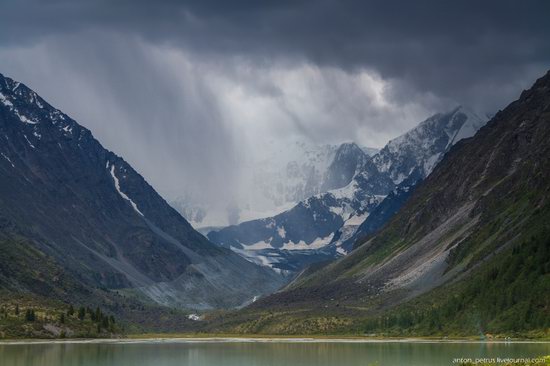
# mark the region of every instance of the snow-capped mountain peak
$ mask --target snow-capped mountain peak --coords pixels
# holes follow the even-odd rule
[[[486,122],[469,109],[461,106],[446,113],[437,113],[404,134],[390,141],[373,159],[380,172],[388,173],[395,184],[399,184],[411,174],[415,167],[423,168],[422,176],[427,176],[451,146],[461,139],[472,136]]]

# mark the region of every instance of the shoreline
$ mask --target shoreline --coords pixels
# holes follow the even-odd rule
[[[167,343],[251,343],[325,343],[409,343],[444,344],[550,344],[550,340],[536,340],[532,339],[518,340],[506,340],[494,339],[490,340],[459,338],[437,339],[412,337],[404,338],[385,338],[363,337],[295,337],[273,336],[258,337],[250,336],[191,336],[165,337],[157,336],[155,337],[117,338],[67,339],[22,339],[0,340],[0,345],[65,344],[141,344]]]

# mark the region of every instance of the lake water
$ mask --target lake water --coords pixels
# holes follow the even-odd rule
[[[456,365],[455,358],[508,358],[533,357],[550,354],[550,343],[438,343],[416,342],[346,342],[324,341],[309,342],[275,341],[270,342],[248,341],[197,341],[168,340],[158,341],[99,342],[87,343],[40,343],[0,344],[0,366],[102,366],[106,365],[121,366],[181,366],[185,365],[202,366],[323,366],[348,366],[362,365],[395,366],[406,365],[415,366]]]

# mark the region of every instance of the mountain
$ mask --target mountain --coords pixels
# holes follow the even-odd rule
[[[306,271],[282,291],[261,300],[238,315],[237,330],[273,333],[354,331],[362,333],[448,335],[473,334],[545,334],[550,324],[548,313],[550,296],[550,71],[529,90],[522,92],[520,98],[498,113],[473,137],[456,143],[430,175],[419,184],[405,204],[381,230],[360,243],[349,255],[329,264]]]
[[[366,163],[369,159],[367,154],[358,146],[354,143],[345,143],[339,146],[327,170],[319,192],[314,193],[326,192],[332,189],[337,189],[347,186]]]
[[[373,159],[380,172],[387,173],[395,184],[399,184],[409,176],[413,170],[419,169],[421,176],[425,177],[430,173],[443,156],[454,144],[462,139],[473,136],[480,127],[487,122],[465,107],[458,107],[447,113],[439,113],[427,119],[408,132],[390,141]]]
[[[296,139],[292,139],[283,145],[269,143],[258,150],[256,154],[243,158],[242,164],[244,166],[240,192],[232,193],[230,200],[222,202],[218,199],[212,202],[198,192],[192,194],[188,192],[172,200],[171,204],[196,228],[201,228],[210,226],[221,227],[263,217],[273,216],[290,208],[300,201],[321,192],[321,187],[334,184],[326,181],[329,167],[336,154],[337,146],[316,144]]]
[[[402,184],[404,183],[408,183],[407,180],[398,185],[373,211],[365,221],[361,223],[351,240],[351,244],[355,244],[359,239],[354,239],[357,238],[365,237],[376,232],[398,212],[401,207],[408,199],[416,187],[416,185],[420,183],[420,180],[415,180],[410,184]]]
[[[246,222],[208,233],[208,238],[215,243],[232,250],[257,263],[267,265],[279,271],[300,271],[306,264],[332,258],[336,255],[336,247],[325,249],[332,240],[336,231],[353,215],[361,216],[377,205],[382,198],[393,186],[393,182],[384,175],[380,174],[370,158],[356,144],[346,143],[339,147],[332,162],[327,170],[326,188],[335,187],[327,192],[305,199],[289,210],[275,216]]]
[[[367,215],[366,219],[357,222],[349,221],[339,230],[335,236],[334,241],[341,249],[341,253],[347,253],[354,249],[357,242],[375,233],[385,225],[399,210],[406,202],[416,187],[424,178],[422,169],[415,169],[407,178],[400,183]]]
[[[199,233],[179,214],[122,158],[103,148],[87,129],[48,103],[24,85],[0,74],[0,163],[0,238],[15,254],[23,252],[28,267],[21,267],[19,277],[4,276],[1,286],[8,291],[31,293],[41,290],[29,286],[23,279],[36,278],[34,259],[47,258],[49,272],[58,272],[53,278],[66,278],[80,288],[99,289],[133,296],[162,305],[201,309],[239,306],[276,289],[283,283],[282,278],[271,271],[253,264],[232,252],[211,243]],[[0,268],[9,268],[10,257],[1,257]],[[56,280],[47,285],[56,292]]]
[[[394,215],[407,200],[417,183],[429,175],[434,168],[454,144],[463,139],[473,136],[478,129],[485,124],[484,120],[467,108],[460,106],[449,112],[436,114],[427,119],[411,130],[391,141],[373,157],[373,161],[379,171],[389,176],[396,186],[372,212],[361,222],[352,221],[348,222],[336,233],[335,238],[331,244],[338,247],[340,253],[347,253],[352,250],[354,245],[358,239],[363,238],[377,231]]]
[[[250,221],[209,232],[207,236],[213,242],[227,248],[231,248],[245,257],[259,264],[268,265],[278,270],[297,271],[312,263],[344,255],[351,251],[356,240],[383,226],[406,200],[407,194],[401,194],[396,199],[396,192],[408,192],[417,181],[426,177],[449,149],[461,138],[468,137],[483,124],[481,119],[465,108],[459,107],[450,112],[437,114],[422,122],[418,126],[390,142],[372,157],[366,154],[363,149],[352,143],[342,144],[337,150],[325,176],[323,188],[327,191],[304,200],[292,208],[272,217]],[[377,223],[359,226],[366,220]],[[377,211],[378,205],[386,199],[386,203]]]
[[[350,182],[356,166],[365,154],[370,156],[379,150],[365,146],[360,148],[354,143],[345,143],[340,145],[316,144],[300,139],[293,138],[283,144],[271,142],[257,149],[255,153],[243,158],[242,180],[238,192],[230,194],[230,198],[225,202],[217,197],[212,203],[211,197],[205,197],[199,192],[182,194],[171,201],[171,205],[187,219],[194,227],[202,232],[208,232],[207,228],[211,227],[219,229],[229,225],[234,225],[256,219],[274,216],[291,208],[301,201],[332,189],[343,187]],[[351,151],[344,151],[346,145]]]

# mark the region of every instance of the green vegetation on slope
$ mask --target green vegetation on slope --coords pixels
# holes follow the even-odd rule
[[[526,239],[496,255],[494,259],[471,275],[467,280],[443,287],[399,307],[387,314],[365,321],[364,327],[365,333],[382,332],[389,335],[456,335],[493,334],[549,336],[550,322],[550,227],[547,220],[536,237],[525,235]]]
[[[70,276],[51,258],[38,249],[33,243],[28,240],[20,238],[15,233],[6,238],[0,239],[0,288],[9,292],[26,293],[30,293],[40,296],[46,296],[59,299],[66,299],[69,292],[74,296],[85,296],[91,292],[81,285]]]
[[[106,315],[98,306],[94,309],[87,307],[76,308],[71,305],[66,305],[55,301],[25,296],[18,296],[2,294],[0,298],[0,338],[63,338],[67,337],[82,338],[113,337],[120,333],[122,329],[118,325],[113,315]]]

